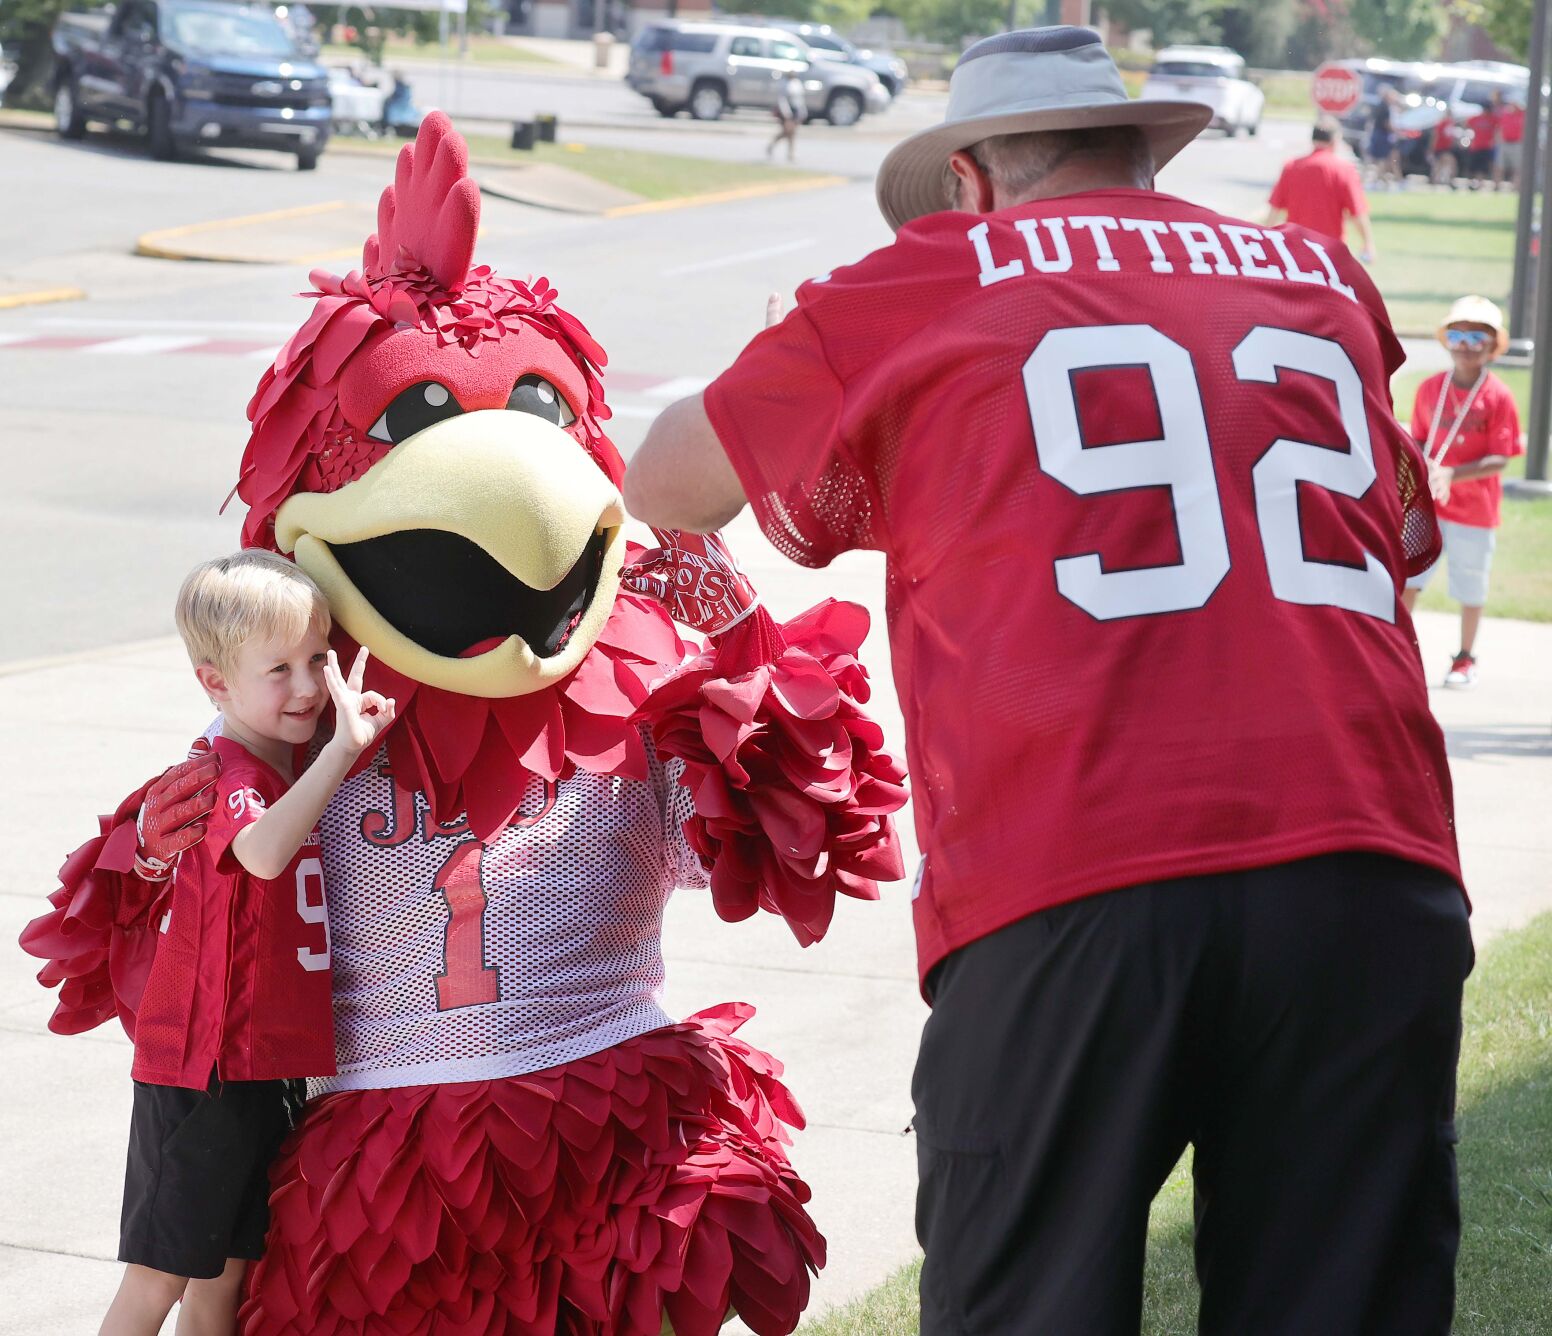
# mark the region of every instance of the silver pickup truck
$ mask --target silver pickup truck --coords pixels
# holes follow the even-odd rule
[[[660,114],[670,118],[686,108],[696,120],[718,120],[727,109],[739,107],[774,109],[783,82],[794,72],[803,79],[808,117],[825,119],[838,126],[851,126],[865,113],[881,111],[889,105],[889,93],[869,68],[814,58],[806,43],[792,34],[771,28],[717,23],[660,22],[644,27],[633,42],[625,82],[648,99]]]

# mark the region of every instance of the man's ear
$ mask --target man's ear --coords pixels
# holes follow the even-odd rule
[[[222,706],[230,697],[230,688],[223,673],[211,663],[205,662],[195,667],[195,675],[201,686],[213,704]]]
[[[960,191],[958,203],[960,210],[981,214],[993,212],[993,186],[990,178],[982,166],[970,153],[961,150],[951,154],[948,165],[960,181]]]

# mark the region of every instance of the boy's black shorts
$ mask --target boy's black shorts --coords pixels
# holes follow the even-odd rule
[[[221,1275],[229,1258],[261,1258],[268,1225],[268,1171],[290,1126],[288,1095],[294,1083],[280,1080],[221,1082],[214,1074],[207,1092],[135,1081],[118,1259],[184,1277],[208,1279]]]

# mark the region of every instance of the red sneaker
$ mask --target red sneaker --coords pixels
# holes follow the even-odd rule
[[[1461,649],[1455,656],[1449,670],[1444,679],[1444,686],[1454,688],[1467,688],[1473,686],[1476,680],[1476,660],[1470,652]]]

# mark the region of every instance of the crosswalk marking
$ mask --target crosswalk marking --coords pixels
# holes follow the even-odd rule
[[[86,350],[95,354],[126,355],[144,355],[181,350],[206,341],[201,336],[175,335],[137,335],[108,340],[90,345]]]

